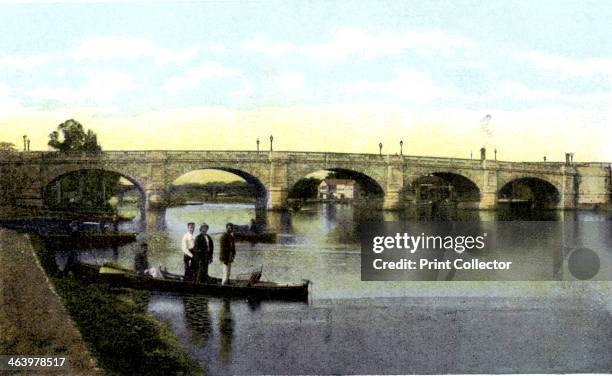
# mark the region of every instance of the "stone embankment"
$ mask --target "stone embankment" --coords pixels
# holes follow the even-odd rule
[[[0,229],[0,355],[66,356],[70,365],[60,371],[50,371],[49,374],[84,375],[99,374],[92,357],[86,348],[80,333],[46,275],[38,260],[28,235],[8,230]],[[0,370],[1,375],[9,372]],[[33,371],[23,371],[24,375]]]

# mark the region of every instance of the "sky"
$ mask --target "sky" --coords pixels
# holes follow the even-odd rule
[[[22,135],[29,135],[32,150],[47,150],[48,134],[65,120],[73,118],[96,132],[104,150],[168,149],[173,150],[255,150],[258,137],[264,150],[269,147],[269,135],[274,135],[274,150],[378,153],[378,143],[383,142],[383,153],[397,154],[402,139],[404,154],[467,158],[486,145],[490,157],[496,148],[498,159],[517,161],[563,160],[565,152],[574,152],[576,161],[612,161],[612,37],[612,1],[259,1],[55,3],[40,2],[24,4],[0,2],[0,139],[22,147]]]

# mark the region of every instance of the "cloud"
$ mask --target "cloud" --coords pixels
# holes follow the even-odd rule
[[[78,61],[106,61],[120,59],[124,59],[133,60],[143,58],[148,58],[152,59],[158,63],[180,63],[185,62],[193,58],[199,51],[199,47],[194,47],[181,50],[172,50],[160,47],[150,40],[145,38],[123,37],[100,37],[86,40],[71,52],[72,57]],[[219,46],[214,47],[219,49]]]
[[[251,94],[253,90],[253,86],[252,84],[248,82],[244,82],[239,88],[231,93],[230,92],[230,97],[235,98],[242,98],[249,97]]]
[[[302,73],[298,72],[287,72],[278,75],[274,80],[277,87],[284,91],[296,91],[302,89],[304,85],[304,77]]]
[[[518,59],[526,61],[535,67],[540,69],[553,71],[559,73],[563,79],[574,77],[585,77],[599,75],[604,75],[608,76],[612,75],[612,59],[594,58],[576,59],[534,51],[520,53],[516,55]]]
[[[433,82],[427,73],[406,69],[400,68],[395,70],[395,77],[387,81],[378,81],[360,80],[347,86],[346,91],[353,93],[368,93],[381,94],[415,102],[424,102],[432,100],[436,98],[461,95],[457,91],[451,88],[440,86]]]
[[[185,71],[182,75],[172,77],[167,80],[162,87],[162,89],[174,93],[184,89],[195,87],[201,82],[208,79],[222,77],[228,77],[237,75],[238,73],[235,69],[228,67],[217,61],[204,61],[198,66]]]
[[[204,45],[204,49],[217,54],[221,54],[226,52],[226,48],[225,48],[224,44],[216,42],[212,42]]]
[[[352,57],[358,57],[368,60],[381,56],[397,54],[405,50],[410,50],[422,55],[437,53],[447,56],[457,49],[467,49],[475,47],[476,43],[469,39],[461,36],[452,35],[439,31],[419,31],[400,33],[392,33],[384,32],[375,34],[359,28],[342,28],[337,30],[329,41],[301,46],[287,42],[274,41],[263,36],[259,36],[242,44],[245,51],[264,53],[276,59],[288,54],[297,54],[308,57],[324,65],[334,64]]]
[[[86,83],[82,86],[76,89],[63,87],[53,88],[39,88],[28,91],[27,95],[36,99],[50,100],[68,104],[74,104],[86,102],[110,102],[121,92],[128,91],[134,88],[134,83],[131,77],[122,71],[114,70],[91,70],[86,73]]]
[[[4,116],[15,113],[22,109],[22,107],[18,100],[12,96],[12,90],[10,86],[4,83],[0,82],[0,115]]]
[[[278,58],[290,53],[294,53],[298,51],[298,47],[292,43],[275,41],[271,40],[267,37],[263,36],[258,36],[253,39],[245,41],[242,45],[243,50],[250,52],[262,53],[270,56],[274,58]]]
[[[593,94],[573,95],[560,92],[556,90],[546,89],[537,89],[531,88],[523,84],[511,81],[502,81],[495,89],[495,93],[504,97],[509,97],[526,101],[538,101],[547,100],[571,102],[583,103],[588,102],[594,102],[607,101],[611,98],[609,93]]]
[[[52,58],[51,54],[42,53],[28,56],[8,56],[0,57],[0,68],[10,68],[20,70],[30,70],[36,68],[49,62]]]

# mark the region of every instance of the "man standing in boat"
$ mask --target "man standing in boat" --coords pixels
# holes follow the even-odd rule
[[[182,239],[181,245],[181,249],[184,255],[184,260],[185,280],[189,281],[193,281],[195,278],[195,274],[196,272],[193,252],[195,240],[195,236],[194,232],[195,228],[195,223],[191,222],[187,224],[188,231],[185,234]]]
[[[221,245],[220,258],[219,256],[220,261],[223,265],[224,272],[223,274],[222,285],[229,284],[231,269],[231,264],[234,260],[236,251],[235,248],[235,242],[233,224],[229,222],[226,226],[226,232],[222,235],[220,241]]]
[[[197,265],[196,276],[196,281],[202,283],[208,282],[208,268],[213,259],[214,246],[212,238],[207,233],[209,226],[205,223],[200,226],[200,233],[195,237],[193,254],[194,253],[195,264]]]

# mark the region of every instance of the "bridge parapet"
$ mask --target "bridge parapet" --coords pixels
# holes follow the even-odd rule
[[[415,165],[431,167],[445,167],[449,169],[478,169],[482,168],[482,162],[479,160],[462,159],[444,158],[422,157],[404,157],[405,162],[411,165]]]

